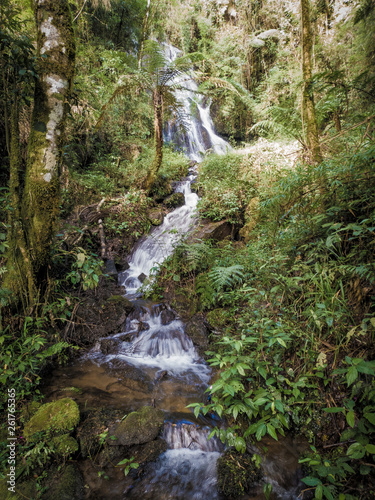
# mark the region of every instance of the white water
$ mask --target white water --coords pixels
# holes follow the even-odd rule
[[[167,215],[161,225],[153,230],[150,235],[136,245],[129,261],[129,269],[121,274],[119,282],[125,287],[127,296],[134,296],[143,282],[138,278],[142,275],[149,276],[153,269],[171,255],[176,245],[189,231],[195,223],[195,213],[199,197],[191,191],[191,183],[197,175],[196,169],[192,167],[186,180],[181,183],[175,191],[184,193],[185,199],[185,204]],[[211,148],[215,153],[223,154],[231,148],[229,144],[215,133],[213,124],[210,114],[210,106],[204,107],[202,96],[197,93],[198,85],[188,76],[179,78],[178,82],[185,87],[176,91],[176,97],[183,106],[187,124],[187,129],[185,134],[184,143],[186,147],[186,153],[193,161],[201,161],[207,148]],[[173,46],[165,45],[165,51],[170,62],[175,60],[181,51]],[[190,108],[194,101],[199,111],[200,119],[194,118]],[[206,147],[202,133],[204,127],[210,142]],[[172,128],[169,126],[169,134],[172,134]],[[171,136],[166,139],[174,140]]]

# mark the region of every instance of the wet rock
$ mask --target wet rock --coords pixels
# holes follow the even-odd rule
[[[134,457],[134,461],[140,464],[151,462],[156,460],[159,456],[159,455],[167,450],[167,444],[165,440],[161,438],[158,438],[154,440],[141,445],[134,446],[129,449],[129,455]]]
[[[113,333],[118,333],[126,319],[129,312],[133,307],[131,303],[124,297],[120,294],[124,293],[124,288],[120,287],[109,281],[105,281],[95,290],[87,290],[77,309],[77,317],[74,329],[74,339],[81,344],[92,345],[101,337],[105,337]]]
[[[84,483],[82,475],[76,466],[72,464],[69,464],[63,469],[62,474],[52,479],[52,484],[45,494],[43,496],[43,500],[83,500],[85,497]]]
[[[134,308],[133,304],[127,298],[122,295],[113,295],[107,299],[107,303],[111,304],[115,304],[119,308],[129,314]]]
[[[107,259],[105,263],[105,273],[112,277],[113,277],[117,279],[118,275],[118,273],[114,260],[110,259]]]
[[[140,332],[145,331],[150,329],[150,325],[146,322],[140,321],[139,322],[137,330],[137,336]]]
[[[152,310],[154,315],[159,316],[162,312],[163,311],[167,308],[166,304],[162,303],[161,303],[153,306]]]
[[[205,324],[204,318],[201,314],[197,314],[191,318],[186,324],[185,331],[186,335],[190,337],[194,344],[200,348],[204,348],[208,347],[209,341],[209,332]]]
[[[138,280],[142,283],[144,282],[147,277],[144,273],[142,273],[138,276]]]
[[[123,272],[129,269],[129,263],[125,260],[120,258],[116,258],[115,256],[115,265],[118,272],[119,273]]]
[[[119,341],[116,339],[103,339],[100,344],[100,349],[102,353],[106,355],[110,354],[114,354],[118,352],[119,346]]]
[[[174,193],[168,197],[164,200],[164,205],[168,208],[176,208],[185,204],[185,198],[183,193],[177,192],[178,193]]]
[[[168,374],[167,370],[161,370],[157,372],[155,376],[155,382],[160,382],[162,380],[167,378]]]
[[[137,389],[143,392],[152,392],[153,388],[153,384],[151,378],[142,369],[132,365],[125,362],[120,359],[113,359],[110,363],[102,365],[106,367],[109,374],[117,378],[122,385],[127,387],[131,389]]]
[[[161,225],[162,224],[164,219],[164,215],[163,211],[159,208],[155,208],[155,209],[150,210],[148,214],[149,219],[152,225],[157,226]]]
[[[164,412],[149,406],[144,406],[140,410],[131,413],[121,422],[112,429],[110,430],[110,434],[117,438],[114,440],[109,440],[107,444],[114,445],[119,445],[128,446],[145,443],[154,440],[158,435],[164,423]]]
[[[176,315],[175,314],[172,310],[166,309],[162,311],[160,315],[162,325],[166,325],[170,323],[176,319]]]
[[[221,241],[227,238],[231,238],[235,231],[235,226],[228,221],[224,220],[225,221],[214,222],[200,221],[199,225],[188,238],[186,242],[191,243],[198,239],[201,240],[205,240],[212,239],[217,241]]]
[[[116,422],[120,421],[123,416],[123,411],[104,408],[93,408],[83,411],[82,423],[77,429],[77,439],[80,445],[80,453],[83,458],[94,456],[100,450],[100,436],[109,426],[113,426]]]

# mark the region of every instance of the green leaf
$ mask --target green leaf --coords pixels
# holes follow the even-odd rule
[[[370,473],[371,471],[371,467],[365,465],[361,465],[360,468],[360,474],[362,475],[366,475]]]
[[[266,434],[267,429],[265,424],[263,423],[261,424],[260,424],[257,430],[256,434],[256,438],[259,442],[260,441],[262,437]]]
[[[194,414],[196,418],[198,418],[200,411],[200,406],[196,406],[194,409]]]
[[[356,380],[358,376],[358,372],[355,366],[351,366],[348,370],[346,377],[348,387]]]
[[[321,484],[319,484],[316,489],[315,492],[315,497],[317,500],[321,500],[323,496],[323,485]]]
[[[368,443],[365,447],[367,452],[372,453],[370,454],[375,454],[375,445],[369,444]]]
[[[243,438],[241,437],[236,437],[235,442],[235,446],[236,450],[240,452],[244,452],[246,449],[246,444]]]
[[[346,416],[346,420],[348,424],[351,428],[353,428],[355,424],[355,416],[354,411],[349,411]]]
[[[302,480],[306,485],[311,486],[317,486],[321,484],[321,481],[314,477],[308,476],[302,479]]]
[[[276,440],[278,440],[277,435],[275,429],[271,424],[267,424],[267,428],[268,434]]]
[[[343,407],[332,407],[330,408],[323,408],[323,412],[324,411],[328,413],[338,413],[343,411],[346,409]]]
[[[375,425],[375,413],[364,413],[364,418],[366,418],[371,424]]]

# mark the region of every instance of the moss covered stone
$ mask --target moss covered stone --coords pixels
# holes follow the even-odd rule
[[[115,304],[117,306],[116,307],[120,308],[128,313],[132,311],[134,309],[134,305],[125,297],[121,295],[113,295],[107,299],[107,302],[111,304]]]
[[[32,440],[37,433],[43,432],[53,434],[60,434],[67,430],[73,429],[79,422],[80,415],[78,406],[71,398],[65,398],[53,402],[42,405],[30,420],[24,427],[24,434],[27,439]]]
[[[69,457],[77,452],[79,448],[78,442],[73,437],[68,434],[65,434],[60,436],[56,436],[51,440],[51,444],[57,455],[65,457]]]
[[[257,466],[252,456],[246,453],[242,454],[232,449],[225,452],[219,459],[217,464],[218,478],[218,488],[228,499],[237,499],[252,488],[256,482],[260,481],[262,477],[261,467]]]
[[[164,205],[168,208],[175,208],[181,206],[185,204],[185,198],[183,193],[177,192],[168,197],[164,200]]]
[[[224,328],[228,323],[228,319],[226,314],[226,310],[221,308],[219,308],[208,312],[206,318],[209,325],[215,330],[220,330]]]
[[[73,465],[69,465],[64,468],[62,473],[52,479],[52,485],[42,497],[42,500],[83,500],[85,496],[84,493],[84,484],[82,476],[78,469]]]
[[[127,417],[109,432],[110,437],[114,437],[117,439],[108,439],[108,444],[115,445],[121,445],[128,446],[145,443],[151,441],[157,437],[164,423],[164,414],[161,410],[146,406],[135,412],[130,413]]]
[[[36,484],[34,480],[32,480],[21,482],[18,480],[16,481],[15,492],[9,491],[8,488],[7,479],[0,479],[0,496],[1,500],[22,500],[36,498],[37,492],[36,488]]]

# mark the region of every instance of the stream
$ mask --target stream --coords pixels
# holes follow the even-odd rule
[[[191,183],[197,175],[196,168],[192,166],[187,177],[175,189],[184,194],[185,204],[167,215],[162,225],[153,229],[149,235],[138,242],[129,258],[129,268],[119,275],[119,284],[125,287],[125,296],[134,304],[134,309],[127,317],[123,331],[104,338],[108,349],[103,349],[103,340],[71,365],[56,369],[44,386],[45,395],[50,399],[62,394],[73,397],[81,406],[121,409],[126,413],[150,404],[166,413],[163,437],[169,447],[156,461],[148,464],[147,472],[133,483],[122,474],[108,481],[94,477],[88,465],[82,467],[85,483],[91,487],[87,498],[95,499],[206,500],[221,499],[217,486],[216,462],[223,450],[223,445],[215,439],[206,440],[210,430],[221,423],[213,417],[196,419],[187,405],[202,400],[213,375],[211,369],[199,355],[192,342],[185,332],[185,325],[167,304],[157,304],[143,298],[139,290],[142,283],[142,275],[149,276],[154,268],[170,255],[178,241],[190,231],[196,222],[197,195],[191,191]],[[185,149],[191,160],[200,161],[205,151],[211,149],[218,154],[223,153],[231,147],[215,133],[208,104],[204,105],[202,97],[196,94],[197,84],[189,80],[177,95],[189,118],[190,126],[184,137],[179,136],[179,146]],[[298,460],[299,443],[287,437],[280,443],[268,441],[265,445],[273,451],[268,456],[265,468],[273,487],[272,498],[296,499],[300,487],[295,472]],[[167,45],[170,60],[178,56],[179,50]],[[199,115],[193,117],[189,107],[194,100]],[[166,140],[171,140],[172,126],[166,128]],[[258,490],[254,495],[242,498],[264,498]]]

